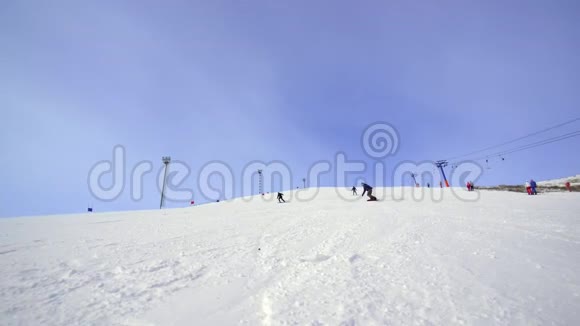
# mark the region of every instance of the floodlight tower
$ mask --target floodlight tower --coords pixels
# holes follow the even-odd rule
[[[171,161],[171,157],[167,156],[163,156],[165,157],[162,157],[162,161],[164,164],[165,165],[164,170],[164,175],[162,188],[160,206],[160,210],[163,206],[164,202],[164,193],[166,184],[166,180],[168,168],[168,166]]]
[[[262,175],[263,170],[260,169],[256,172],[258,172],[259,178],[259,193],[263,195],[264,194],[263,185],[263,173]]]
[[[441,160],[434,163],[439,168],[443,178],[445,182],[446,187],[449,187],[449,183],[447,179],[444,170],[444,166],[445,168],[448,164],[449,163],[445,160]]]

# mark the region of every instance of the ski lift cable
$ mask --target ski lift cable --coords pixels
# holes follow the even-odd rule
[[[519,137],[499,144],[491,146],[475,151],[461,155],[455,156],[447,159],[448,161],[467,156],[483,152],[492,149],[516,142],[523,139],[533,136],[555,129],[575,122],[580,120],[580,116],[576,118],[572,119],[550,127]]]
[[[537,147],[558,141],[578,136],[580,136],[580,130],[554,137],[531,143],[517,147],[498,152],[484,156],[473,159],[472,160],[476,161],[492,157],[506,156],[506,155],[528,149]]]
[[[520,146],[515,148],[505,150],[488,155],[484,156],[487,157],[495,157],[505,155],[522,150],[535,147],[542,145],[576,136],[580,135],[580,130],[579,130],[565,134],[553,137],[539,141]],[[484,158],[482,156],[480,159]]]
[[[555,142],[556,142],[570,138],[580,136],[580,130],[576,132],[565,135],[562,136],[564,137],[559,137],[555,139],[543,141],[543,142],[532,145],[532,144],[523,148],[517,149],[507,152],[504,153],[505,155],[524,150],[541,146]]]
[[[524,145],[510,149],[505,150],[484,156],[472,159],[470,160],[477,161],[484,159],[489,160],[490,157],[503,157],[509,154],[545,145],[570,138],[580,136],[580,130],[561,135]]]

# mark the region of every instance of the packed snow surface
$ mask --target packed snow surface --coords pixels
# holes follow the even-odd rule
[[[182,209],[0,219],[0,325],[277,325],[288,324],[311,325],[455,325],[580,325],[580,193],[550,193],[532,196],[521,193],[490,191],[467,192],[460,189],[377,188],[379,202],[367,202],[364,198],[352,196],[347,189],[322,188],[313,200],[299,200],[294,193],[286,193],[287,204],[279,204],[271,197],[216,203]],[[315,190],[301,193],[311,196]]]

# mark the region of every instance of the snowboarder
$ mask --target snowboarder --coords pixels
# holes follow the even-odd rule
[[[525,184],[526,190],[529,196],[530,195],[532,194],[531,190],[531,186],[529,181],[526,181]]]
[[[377,199],[376,197],[372,195],[372,192],[373,188],[367,184],[365,183],[361,183],[362,187],[363,187],[363,191],[362,196],[364,196],[366,192],[369,198],[367,201],[376,201]]]
[[[351,190],[352,190],[353,194],[353,196],[356,196],[357,194],[357,190],[355,186],[353,186]]]
[[[286,201],[283,199],[283,195],[280,191],[279,193],[278,191],[277,198],[279,202],[279,203],[284,202]]]
[[[571,189],[571,185],[569,181],[565,183],[565,185],[566,189],[570,192],[572,191]]]
[[[532,178],[530,182],[531,190],[533,195],[537,195],[537,193],[536,189],[537,185],[535,181]]]

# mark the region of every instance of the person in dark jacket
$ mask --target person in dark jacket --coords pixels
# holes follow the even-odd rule
[[[286,201],[283,199],[283,195],[280,191],[279,193],[278,191],[277,198],[279,202],[279,203],[284,202]]]
[[[372,192],[373,188],[367,184],[365,183],[360,184],[363,186],[363,191],[362,196],[364,196],[366,192],[368,197],[369,197],[368,201],[376,201],[377,199],[376,197],[372,195]]]
[[[533,195],[537,195],[537,191],[536,189],[537,185],[535,181],[532,178],[530,182],[531,190]]]
[[[357,194],[357,190],[355,186],[353,186],[351,190],[352,190],[353,196],[356,196]]]

